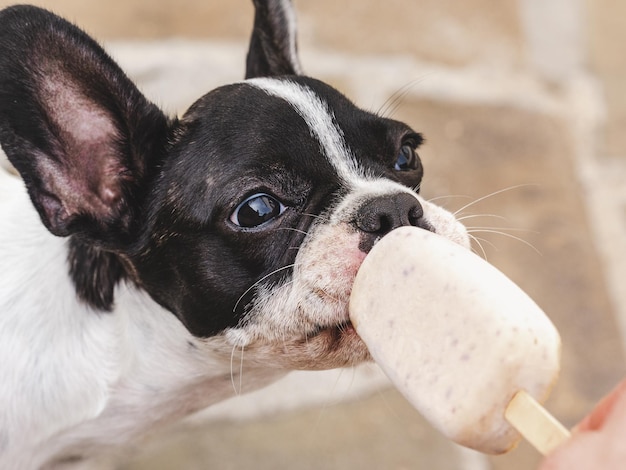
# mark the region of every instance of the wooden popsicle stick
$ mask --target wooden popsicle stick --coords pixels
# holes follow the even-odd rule
[[[505,411],[505,418],[521,435],[543,455],[548,454],[571,436],[570,432],[525,390],[518,391],[508,405]]]

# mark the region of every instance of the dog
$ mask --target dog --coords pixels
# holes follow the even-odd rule
[[[361,110],[328,84],[303,75],[298,57],[294,13],[288,0],[254,0],[255,20],[246,62],[246,80],[217,88],[197,100],[181,118],[171,118],[146,99],[106,52],[79,28],[45,10],[30,6],[12,6],[0,12],[0,144],[21,178],[0,170],[0,453],[0,468],[26,469],[70,467],[123,446],[147,432],[234,395],[236,381],[247,391],[263,387],[292,370],[316,370],[354,366],[371,358],[350,323],[347,306],[355,273],[370,249],[382,237],[399,226],[412,225],[468,246],[468,233],[452,214],[418,195],[424,169],[417,151],[424,138],[406,124]],[[233,367],[233,355],[244,358]]]

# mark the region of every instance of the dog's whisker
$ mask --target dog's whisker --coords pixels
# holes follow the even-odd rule
[[[385,111],[385,117],[392,118],[396,112],[403,102],[405,97],[407,96],[410,90],[408,89],[396,96],[390,104]]]
[[[469,226],[471,227],[466,227],[469,232],[479,232],[485,230],[504,231],[521,232],[532,233],[536,234],[540,232],[534,230],[523,228],[506,227],[486,226]]]
[[[389,415],[398,422],[402,422],[402,418],[397,408],[395,408],[388,398],[385,393],[385,389],[381,388],[376,388],[376,395],[382,402],[384,407],[387,411]]]
[[[235,368],[234,364],[235,360],[235,354],[238,349],[238,345],[234,344],[231,352],[230,365],[230,370],[231,384],[235,395],[241,395],[243,390],[243,381],[244,359],[244,355],[245,345],[241,344],[238,372],[238,388],[235,379]]]
[[[230,372],[231,384],[235,395],[239,395],[235,382],[234,365],[234,360],[235,352],[237,349],[237,344],[234,344],[231,352],[230,363]]]
[[[485,253],[485,250],[478,239],[474,236],[471,234],[466,235],[473,241],[475,246],[479,246],[477,247],[480,248],[480,253],[473,247],[472,246],[472,251],[478,255],[480,256],[482,252],[482,257],[486,259],[487,259],[487,253]]]
[[[301,215],[313,218],[319,219],[324,222],[328,222],[330,221],[328,218],[318,214],[307,213],[303,212],[305,213],[301,213]]]
[[[240,362],[239,369],[239,394],[241,394],[243,389],[243,375],[244,355],[244,351],[245,347],[242,343],[241,348]]]
[[[351,375],[351,379],[348,388],[351,389],[352,389],[356,378],[356,369],[354,366],[350,368],[352,373]]]
[[[309,430],[310,435],[312,436],[319,432],[319,430],[322,420],[327,412],[328,408],[333,405],[332,397],[336,392],[340,379],[343,374],[344,368],[338,370],[339,371],[336,379],[331,387],[330,393],[327,398],[322,404],[317,411],[316,415],[315,420]]]
[[[296,267],[296,263],[292,263],[277,269],[273,271],[262,277],[245,290],[238,299],[235,304],[233,308],[233,312],[237,312],[236,311],[240,303],[246,295],[261,283],[265,280],[281,271],[290,269]]]
[[[463,211],[470,207],[474,206],[478,203],[495,196],[506,192],[518,189],[524,187],[537,186],[533,184],[520,184],[498,190],[481,197],[465,205],[453,213],[454,216],[458,216]]]
[[[457,217],[457,221],[461,222],[465,220],[477,218],[494,218],[499,219],[503,221],[508,222],[507,218],[503,216],[495,214],[471,214],[469,215],[465,215],[461,217]]]
[[[468,199],[472,199],[472,197],[467,195],[442,195],[438,196],[435,196],[426,200],[429,202],[432,202],[444,199],[461,198]]]
[[[300,229],[289,227],[281,227],[277,229],[280,230],[291,231],[295,232],[300,233],[304,235],[308,235],[308,232]],[[298,249],[297,247],[296,249]]]
[[[397,107],[407,95],[413,87],[417,83],[419,79],[415,79],[407,83],[397,90],[388,98],[383,106],[380,110],[382,116],[387,117],[391,117],[397,109]]]
[[[488,262],[488,257],[485,249],[485,245],[487,245],[496,251],[499,251],[498,247],[491,241],[485,238],[479,237],[471,234],[467,234],[480,248],[481,253],[484,259]],[[474,251],[478,254],[480,253]]]
[[[292,279],[279,286],[275,287],[275,289],[283,289],[288,287],[294,284],[295,281]]]
[[[520,242],[529,247],[538,254],[541,255],[543,254],[532,244],[524,239],[509,233],[508,233],[494,229],[477,229],[475,230],[468,230],[468,234],[472,233],[492,233],[496,234],[513,239]]]
[[[380,116],[389,118],[396,112],[398,108],[402,103],[404,99],[409,93],[411,89],[424,79],[426,77],[419,77],[412,80],[393,93],[383,104],[375,114]]]
[[[440,206],[445,208],[448,202],[446,201],[456,198],[468,199],[472,199],[472,197],[471,196],[461,195],[440,195],[442,196],[437,196],[427,199],[427,202],[431,203],[435,203]],[[443,200],[445,202],[438,202],[436,201],[441,201]],[[458,215],[455,212],[454,216]]]
[[[336,395],[339,388],[339,384],[346,368],[340,368],[337,376],[334,382],[331,387],[329,397],[324,408],[328,407],[332,405],[332,399],[333,395]],[[353,374],[352,381],[354,380],[354,367],[352,367]]]
[[[384,117],[388,117],[387,113],[389,109],[395,102],[399,96],[407,92],[406,90],[410,89],[414,81],[411,81],[392,93],[375,113],[379,116]]]
[[[481,245],[481,249],[484,249],[483,244],[486,244],[498,251],[498,249],[496,245],[491,241],[487,239],[482,237],[478,237],[472,234],[468,234],[469,238],[470,237],[474,240]]]

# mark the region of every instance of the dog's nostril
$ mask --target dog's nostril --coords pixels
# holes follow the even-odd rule
[[[367,211],[366,213],[362,212],[356,221],[357,227],[362,231],[368,233],[386,233],[392,230],[395,224],[392,217],[388,213],[374,212]]]
[[[364,203],[359,209],[353,222],[357,229],[361,231],[359,248],[363,253],[368,253],[377,241],[391,231],[401,226],[413,226],[428,230],[434,231],[424,217],[423,207],[415,197],[407,193],[402,193],[373,199]]]
[[[424,212],[422,207],[419,203],[413,210],[409,212],[409,225],[421,228],[430,231],[434,232],[434,227],[428,223],[428,222],[424,217]]]
[[[418,226],[420,222],[420,221],[423,217],[423,209],[421,205],[422,204],[417,203],[417,205],[410,209],[408,215],[408,217],[409,225]]]
[[[401,226],[414,226],[430,230],[430,226],[426,222],[423,217],[424,213],[421,205],[415,197],[406,193],[402,193],[394,195],[376,198],[369,201],[362,205],[358,211],[355,220],[356,227],[363,232],[379,236],[383,236],[392,230]]]

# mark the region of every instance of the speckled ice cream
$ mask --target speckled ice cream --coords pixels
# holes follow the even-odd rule
[[[350,305],[350,317],[356,330],[368,347],[372,356],[407,399],[437,428],[457,443],[488,453],[502,453],[512,448],[519,439],[519,434],[504,420],[504,410],[515,392],[523,388],[540,401],[546,398],[558,374],[560,358],[560,338],[554,326],[538,306],[518,287],[498,270],[468,250],[428,231],[406,227],[395,230],[378,242],[363,262],[354,284]]]

